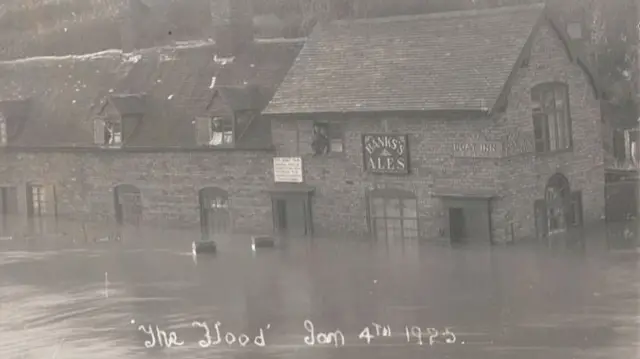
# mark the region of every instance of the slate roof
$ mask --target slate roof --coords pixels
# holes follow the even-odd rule
[[[211,42],[188,42],[169,47],[160,47],[129,53],[113,50],[86,55],[55,57],[42,57],[0,62],[0,101],[7,99],[29,99],[29,105],[26,111],[23,129],[12,145],[19,146],[93,146],[93,120],[110,96],[137,95],[144,94],[144,115],[141,123],[127,142],[126,146],[163,147],[186,147],[195,146],[195,129],[193,121],[196,116],[202,115],[216,90],[211,86],[213,77],[221,77],[218,86],[235,82],[261,83],[273,93],[303,44],[284,41],[269,43],[256,43],[233,63],[222,65],[215,62],[216,46]],[[254,141],[247,136],[247,147],[254,143],[267,143],[261,139]],[[267,131],[263,129],[252,134],[263,137]],[[140,105],[133,100],[123,107]]]
[[[234,111],[261,110],[259,88],[255,86],[223,86],[218,89],[227,105]]]
[[[116,108],[121,115],[129,115],[144,114],[145,111],[144,94],[128,94],[126,95],[112,95],[108,98]]]
[[[369,19],[336,21],[324,27],[319,26],[314,30],[276,94],[264,113],[296,113],[423,110],[489,110],[498,98],[525,44],[543,13],[544,4],[491,9]]]

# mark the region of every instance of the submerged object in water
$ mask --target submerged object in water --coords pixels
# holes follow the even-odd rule
[[[277,241],[275,237],[269,236],[264,235],[262,236],[252,236],[252,242],[251,246],[253,251],[254,251],[258,248],[272,248],[276,247]]]
[[[192,242],[192,251],[197,254],[202,253],[216,253],[217,251],[217,246],[215,241],[211,240],[206,240],[208,241],[198,241]]]

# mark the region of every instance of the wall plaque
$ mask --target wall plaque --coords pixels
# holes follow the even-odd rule
[[[273,159],[274,177],[274,182],[285,183],[303,183],[303,178],[302,159],[299,157],[276,157]]]
[[[365,171],[373,173],[402,174],[409,174],[409,162],[408,135],[404,134],[365,134],[362,136],[363,148],[363,158]]]
[[[502,157],[502,142],[469,142],[467,143],[454,143],[453,146],[454,157],[484,158],[498,158]]]

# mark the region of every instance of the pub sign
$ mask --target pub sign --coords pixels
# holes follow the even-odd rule
[[[363,158],[365,171],[372,173],[401,174],[409,174],[408,134],[365,134],[362,136],[363,150]]]

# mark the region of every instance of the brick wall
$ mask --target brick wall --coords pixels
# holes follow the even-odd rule
[[[205,187],[220,187],[229,193],[232,221],[235,228],[244,231],[264,233],[272,231],[271,204],[269,195],[265,190],[265,184],[272,180],[272,152],[251,152],[229,151],[139,153],[102,151],[85,153],[11,153],[7,152],[0,154],[0,163],[4,164],[0,175],[0,186],[19,186],[21,209],[20,218],[25,219],[25,190],[27,182],[55,185],[57,208],[60,219],[70,218],[82,221],[114,222],[114,199],[113,188],[118,184],[129,184],[137,186],[141,191],[144,209],[143,216],[145,224],[167,227],[197,227],[199,222],[198,191]]]
[[[314,227],[321,235],[342,232],[364,235],[367,231],[365,190],[376,188],[395,188],[413,191],[418,199],[421,237],[429,238],[438,237],[440,229],[444,229],[446,223],[440,200],[432,196],[436,192],[472,191],[497,192],[499,188],[499,167],[494,159],[456,159],[452,157],[453,143],[466,141],[496,130],[492,120],[480,118],[446,119],[438,118],[370,118],[351,116],[345,123],[344,153],[313,157],[311,150],[312,122],[308,120],[274,119],[272,123],[273,138],[279,155],[286,156],[302,155],[305,182],[317,188],[313,200]],[[363,171],[362,145],[361,134],[366,133],[380,133],[384,132],[403,133],[409,134],[410,164],[410,174],[393,176],[369,174]]]
[[[586,75],[581,68],[571,62],[561,41],[550,27],[542,27],[534,39],[528,67],[519,69],[510,91],[504,129],[506,136],[519,138],[524,143],[533,143],[533,124],[531,114],[531,100],[530,89],[535,84],[551,81],[559,81],[568,84],[570,109],[572,121],[573,151],[558,154],[534,155],[530,146],[509,158],[503,160],[502,172],[504,196],[494,204],[495,236],[504,236],[505,222],[514,221],[516,239],[535,235],[535,226],[533,201],[543,198],[546,184],[550,176],[557,172],[564,174],[569,181],[571,190],[582,190],[583,196],[584,219],[585,224],[600,220],[604,212],[604,157],[600,103],[595,97]],[[509,208],[521,208],[517,211],[509,211]]]
[[[599,101],[595,97],[584,72],[570,60],[561,42],[551,28],[543,26],[534,41],[529,66],[518,71],[508,98],[507,112],[492,119],[463,116],[452,118],[378,116],[372,119],[350,114],[345,121],[345,153],[311,157],[312,120],[305,118],[291,118],[273,117],[272,122],[272,136],[279,156],[303,156],[305,182],[317,188],[313,202],[314,227],[319,233],[348,232],[360,235],[367,233],[365,190],[379,187],[391,187],[413,191],[417,195],[422,238],[435,238],[447,225],[441,201],[435,196],[438,192],[477,193],[494,193],[500,196],[492,203],[492,226],[494,239],[498,241],[510,240],[508,230],[513,222],[516,239],[534,235],[533,201],[542,197],[547,180],[554,172],[561,172],[569,179],[572,190],[583,190],[584,222],[599,220],[604,210],[604,173]],[[569,86],[574,148],[572,152],[539,156],[533,154],[533,127],[531,113],[530,89],[536,82],[565,81]],[[368,132],[409,133],[410,164],[411,174],[406,176],[371,175],[363,172],[361,135]],[[470,159],[453,157],[453,144],[471,142],[476,140],[501,141],[508,156],[501,159]]]

